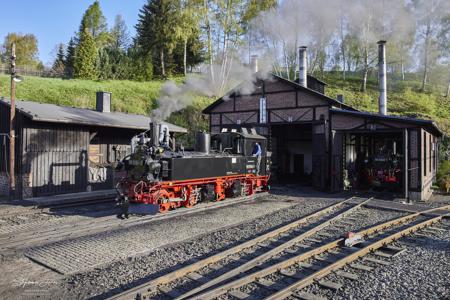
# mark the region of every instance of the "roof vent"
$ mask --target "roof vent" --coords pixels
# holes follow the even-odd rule
[[[338,94],[337,97],[337,101],[341,102],[339,103],[344,103],[345,99],[344,101],[344,95],[340,94]]]
[[[111,112],[111,93],[102,91],[98,91],[96,94],[96,111],[107,113]]]

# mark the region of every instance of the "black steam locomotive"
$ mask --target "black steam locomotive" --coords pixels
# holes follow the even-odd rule
[[[249,195],[269,189],[270,155],[267,151],[267,143],[266,138],[257,134],[255,130],[250,128],[224,129],[218,134],[197,133],[194,151],[189,151],[175,145],[170,136],[169,128],[163,124],[152,123],[149,130],[132,139],[132,153],[124,158],[118,166],[118,170],[126,170],[126,176],[118,183],[117,187],[120,197],[126,197],[131,202],[159,205],[159,211],[164,212],[181,206],[190,207],[201,201],[219,201],[229,197],[235,197]]]

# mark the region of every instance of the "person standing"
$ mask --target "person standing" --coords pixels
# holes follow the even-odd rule
[[[257,141],[254,145],[253,151],[252,154],[257,159],[256,164],[256,175],[259,175],[260,170],[261,158],[262,152],[260,144]]]

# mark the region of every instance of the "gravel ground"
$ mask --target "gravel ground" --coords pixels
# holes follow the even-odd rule
[[[67,296],[81,298],[93,297],[104,298],[112,293],[119,292],[121,286],[129,287],[141,283],[143,279],[150,279],[171,271],[190,261],[211,255],[211,252],[228,248],[276,227],[299,218],[330,204],[338,199],[331,200],[318,198],[313,200],[301,198],[288,200],[289,207],[284,209],[273,212],[273,204],[282,202],[280,196],[270,196],[272,199],[266,209],[272,209],[272,213],[261,215],[248,216],[242,220],[249,220],[234,227],[228,227],[213,231],[167,247],[157,249],[147,255],[129,259],[120,260],[102,268],[97,268],[92,271],[70,276],[60,290],[68,290]],[[192,228],[184,228],[184,235],[192,234]],[[244,209],[240,207],[233,211],[233,215]],[[247,213],[256,214],[254,207]],[[195,219],[190,218],[190,222],[195,223]],[[178,229],[183,231],[183,226]]]
[[[335,240],[343,235],[343,233],[351,231],[359,231],[366,228],[371,227],[377,224],[383,223],[389,220],[401,217],[406,214],[399,212],[365,208],[361,208],[352,213],[347,217],[352,219],[350,220],[346,218],[341,219],[352,224],[341,223],[346,226],[341,229],[332,231],[327,229],[333,228],[333,224],[324,229],[329,233],[334,235],[330,237],[322,237],[319,235],[312,236],[312,238],[322,241],[322,244]],[[241,291],[248,293],[257,298],[262,298],[267,297],[270,293],[265,289],[251,284],[240,288]],[[277,274],[272,274],[263,278],[272,281],[276,281],[281,277],[283,281],[279,281],[284,285],[288,283],[284,280],[287,278]],[[300,251],[295,254],[296,255],[306,252],[313,248],[300,249]],[[282,257],[286,259],[294,256],[294,254],[285,253]],[[302,274],[307,275],[313,272],[308,269],[303,269]],[[277,262],[266,262],[267,266]],[[320,244],[313,244],[312,247],[315,247]],[[325,253],[324,255],[319,255],[319,257],[326,257]],[[287,280],[291,280],[288,277]]]
[[[94,250],[95,240],[91,241],[80,250],[95,253],[95,258],[105,259],[102,265],[78,274],[62,276],[23,258],[14,261],[0,262],[0,270],[4,270],[4,275],[0,281],[0,298],[17,299],[32,299],[31,295],[26,295],[20,287],[11,287],[11,280],[25,276],[26,279],[42,281],[50,280],[51,285],[39,299],[102,299],[110,295],[120,292],[122,287],[128,288],[171,271],[196,259],[201,259],[212,254],[212,252],[226,249],[274,228],[301,217],[339,200],[335,195],[302,192],[295,189],[275,189],[267,201],[280,205],[265,205],[263,209],[250,209],[245,212],[239,204],[230,206],[226,216],[220,215],[213,220],[208,218],[209,213],[194,219],[192,215],[187,218],[163,223],[152,223],[148,226],[136,227],[140,236],[127,229],[97,235],[102,243],[110,235],[117,234],[115,239],[111,239]],[[412,295],[411,299],[449,299],[450,242],[449,231],[442,234],[446,236],[441,242],[437,237],[430,239],[434,242],[416,243],[415,247],[408,247],[408,252],[395,258],[396,271],[389,271],[389,267],[377,267],[376,272],[384,272],[385,280],[381,275],[371,277],[372,272],[359,272],[360,279],[356,282],[349,281],[335,296],[339,299],[359,299],[363,298],[388,299],[405,299],[404,295]],[[45,221],[46,216],[34,218],[25,213],[23,220],[19,220],[16,226],[47,224],[58,224],[74,218],[86,218],[86,214],[81,211],[73,213],[69,212],[51,215],[51,219],[59,219],[55,223]],[[144,243],[149,243],[143,254],[132,248],[130,258],[115,257],[113,263],[108,256],[115,250],[126,252],[135,245]],[[428,203],[419,203],[429,206],[436,206],[450,203],[450,198],[437,195]],[[360,215],[357,224],[376,219],[381,210],[371,210],[366,214]],[[382,211],[383,218],[398,217],[398,213]],[[80,261],[91,261],[88,256],[75,252]],[[403,257],[408,258],[414,268],[404,264]],[[434,295],[422,291],[428,288],[436,291]],[[435,261],[439,261],[442,266],[435,272]],[[70,257],[61,257],[66,263],[71,264]],[[216,220],[223,224],[216,227]],[[418,289],[417,296],[414,295],[414,289]],[[3,226],[0,218],[0,231]],[[163,234],[167,231],[176,234]],[[407,294],[408,288],[413,291]],[[417,282],[422,283],[416,288]],[[126,239],[121,238],[128,235]]]
[[[340,290],[334,295],[334,299],[397,299],[401,300],[406,299],[450,299],[450,221],[448,220],[441,223],[448,230],[434,234],[425,233],[428,237],[423,239],[408,237],[401,239],[410,243],[407,247],[407,251],[395,257],[388,260],[391,264],[388,266],[377,266],[376,269],[370,272],[360,272],[359,281],[349,282]]]

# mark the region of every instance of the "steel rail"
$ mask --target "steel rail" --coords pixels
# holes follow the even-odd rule
[[[291,295],[292,292],[305,287],[326,276],[332,272],[366,255],[371,252],[380,248],[404,236],[431,225],[441,220],[445,216],[440,215],[407,228],[382,239],[374,242],[367,246],[337,261],[293,284],[265,298],[267,300],[283,299]]]
[[[176,300],[186,299],[204,290],[220,283],[225,280],[249,270],[261,264],[275,255],[278,254],[311,236],[315,234],[332,223],[343,218],[369,202],[374,198],[370,198],[357,204],[332,218],[321,223],[313,228],[278,246],[272,249],[233,269],[209,281],[198,287],[193,289],[182,295],[176,298]]]
[[[337,208],[354,199],[354,197],[350,198],[328,206],[288,224],[264,234],[226,250],[189,265],[159,277],[148,282],[108,298],[117,300],[128,299],[133,295],[147,293],[156,290],[159,285],[168,283],[176,279],[184,276],[194,271],[221,260],[231,255],[253,246],[263,241],[276,236],[308,222],[309,220],[329,212]]]
[[[73,222],[62,224],[56,228],[52,223],[43,230],[39,229],[31,232],[27,229],[27,231],[22,230],[18,232],[10,232],[6,234],[0,234],[0,250],[8,248],[17,247],[13,249],[22,249],[40,242],[46,242],[59,240],[68,236],[72,238],[82,236],[88,234],[92,234],[114,229],[121,229],[154,222],[197,213],[218,208],[222,208],[254,199],[258,199],[267,193],[259,193],[259,194],[216,202],[208,203],[204,205],[198,205],[192,208],[186,209],[180,209],[163,214],[150,215],[139,218],[134,218],[127,220],[118,220],[115,215],[105,217],[97,218],[82,223],[78,222]]]
[[[293,257],[243,277],[213,289],[204,292],[193,297],[192,299],[201,299],[203,300],[212,299],[224,294],[229,290],[238,288],[244,285],[283,269],[299,262],[305,261],[315,256],[323,253],[337,247],[343,243],[345,239],[343,237],[329,243]],[[365,236],[378,232],[390,227],[404,223],[416,218],[420,215],[430,213],[434,211],[450,209],[450,205],[426,210],[391,220],[383,223],[360,231],[355,234]]]

